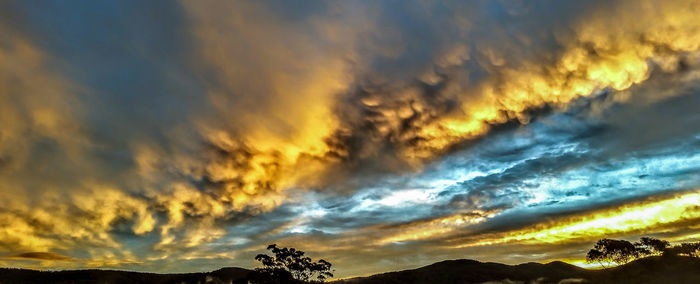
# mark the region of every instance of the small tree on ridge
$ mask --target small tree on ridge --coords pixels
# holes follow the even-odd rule
[[[667,241],[658,239],[650,237],[642,237],[638,243],[637,241],[634,245],[640,256],[659,255],[663,253],[671,244]]]
[[[275,244],[271,244],[266,248],[275,255],[271,256],[264,254],[259,254],[254,258],[263,264],[264,267],[255,269],[258,274],[260,282],[267,283],[287,283],[295,281],[293,280],[307,282],[311,281],[316,282],[322,282],[329,278],[333,277],[331,270],[332,263],[321,259],[317,262],[313,262],[311,258],[304,256],[305,252],[291,248],[280,248]]]
[[[602,264],[604,262],[614,262],[618,264],[625,264],[639,257],[639,253],[636,248],[635,245],[630,242],[625,240],[601,239],[594,246],[587,254],[586,259],[589,262],[598,262]]]

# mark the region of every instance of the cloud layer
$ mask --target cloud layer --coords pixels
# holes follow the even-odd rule
[[[543,1],[367,2],[221,2],[141,3],[137,1],[33,5],[19,1],[0,3],[0,85],[0,251],[9,257],[0,262],[13,266],[12,256],[36,255],[36,266],[65,267],[98,266],[164,271],[207,270],[230,263],[251,266],[252,255],[268,242],[282,242],[329,257],[349,269],[341,275],[360,274],[471,253],[475,257],[510,262],[572,257],[577,247],[604,234],[665,234],[678,238],[698,232],[682,223],[697,220],[696,206],[659,213],[659,218],[675,216],[671,223],[614,225],[620,230],[601,232],[590,226],[625,212],[694,202],[700,183],[698,98],[700,71],[699,5],[693,1]],[[500,256],[503,248],[519,252],[550,251],[529,258]],[[553,235],[547,250],[530,242],[542,234]],[[351,269],[360,260],[368,265]]]

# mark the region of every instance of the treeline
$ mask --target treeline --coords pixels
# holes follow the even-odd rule
[[[649,237],[642,237],[638,242],[632,243],[626,240],[604,239],[599,240],[587,254],[586,257],[587,262],[598,262],[604,267],[604,263],[609,263],[624,264],[637,259],[657,255],[676,255],[700,258],[700,242],[690,243],[683,243],[673,246],[667,241]]]

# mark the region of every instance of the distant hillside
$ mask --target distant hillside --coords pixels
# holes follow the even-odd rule
[[[589,270],[557,261],[545,264],[529,263],[514,266],[496,263],[485,263],[473,260],[452,260],[444,261],[416,269],[378,274],[368,277],[355,278],[334,282],[340,284],[390,284],[394,283],[417,284],[458,283],[547,283],[687,283],[700,283],[700,259],[687,257],[673,256],[655,256],[637,260],[622,266],[601,270]]]
[[[637,260],[622,266],[601,270],[589,270],[557,261],[545,264],[529,263],[511,266],[497,263],[485,263],[473,260],[452,260],[444,261],[416,269],[384,273],[376,275],[331,282],[335,284],[391,284],[395,283],[416,284],[484,283],[495,284],[535,283],[539,284],[550,283],[679,283],[700,283],[700,259],[680,256],[655,256]],[[253,271],[241,268],[223,268],[212,272],[177,274],[162,274],[104,270],[84,270],[45,272],[23,269],[0,269],[0,283],[235,283],[246,283]]]

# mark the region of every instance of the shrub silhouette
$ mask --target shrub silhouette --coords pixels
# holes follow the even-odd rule
[[[292,248],[279,248],[276,244],[272,244],[267,247],[274,255],[258,254],[255,259],[261,262],[264,267],[255,269],[257,275],[255,281],[259,283],[282,283],[305,282],[322,282],[329,278],[333,277],[331,270],[332,263],[321,259],[317,262],[313,262],[311,258],[304,256],[306,252]]]

